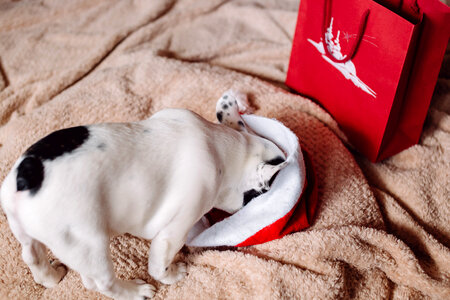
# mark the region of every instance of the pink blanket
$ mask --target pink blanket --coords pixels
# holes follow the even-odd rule
[[[371,163],[352,150],[335,121],[321,107],[310,100],[289,92],[283,84],[285,78],[299,2],[295,0],[239,1],[212,0],[149,1],[52,0],[46,1],[1,1],[0,6],[0,182],[14,162],[31,143],[56,129],[81,124],[115,121],[132,121],[142,119],[165,107],[181,107],[193,110],[212,121],[215,117],[215,102],[225,90],[232,88],[247,93],[256,115],[278,119],[295,133],[316,167],[320,201],[313,227],[261,245],[234,249],[185,247],[177,258],[188,263],[188,276],[176,285],[166,286],[154,281],[147,273],[146,262],[149,242],[127,235],[112,239],[111,250],[117,275],[125,279],[141,278],[158,286],[157,299],[324,299],[345,298],[368,299],[450,299],[450,289],[450,80],[449,55],[445,60],[419,144],[378,164]],[[46,289],[35,283],[20,254],[20,246],[9,230],[4,214],[0,211],[0,299],[101,299],[103,295],[84,289],[78,274],[72,270],[54,289]]]

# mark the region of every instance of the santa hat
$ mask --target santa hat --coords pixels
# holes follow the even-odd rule
[[[241,115],[245,122],[255,133],[274,142],[287,154],[287,164],[277,175],[269,191],[256,197],[240,210],[232,215],[223,215],[227,213],[214,210],[202,218],[191,230],[188,236],[187,245],[201,247],[230,246],[248,246],[267,242],[281,237],[289,233],[303,229],[310,226],[312,217],[315,211],[317,202],[317,187],[311,163],[306,153],[301,151],[297,136],[289,129],[277,120],[253,115]]]

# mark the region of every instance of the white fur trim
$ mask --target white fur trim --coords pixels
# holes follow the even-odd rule
[[[281,170],[275,179],[270,190],[254,199],[247,205],[233,215],[211,226],[204,218],[198,222],[190,232],[188,236],[187,245],[200,247],[217,246],[235,246],[243,242],[255,234],[262,229],[272,224],[290,212],[296,204],[299,199],[305,183],[305,167],[297,136],[289,129],[277,120],[253,115],[242,115],[243,118],[246,123],[255,133],[272,141],[287,153],[287,166]]]

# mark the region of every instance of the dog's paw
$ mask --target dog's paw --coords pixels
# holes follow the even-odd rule
[[[177,262],[179,263],[174,263],[172,264],[168,267],[164,277],[159,280],[161,282],[165,284],[172,284],[177,282],[183,279],[187,274],[187,268],[186,264],[182,262]]]
[[[226,91],[219,100],[220,102],[221,100],[222,104],[226,102],[226,100],[231,100],[235,101],[239,113],[243,114],[245,113],[249,114],[253,113],[253,109],[250,105],[246,94],[233,90],[229,89],[231,90]]]
[[[137,300],[144,300],[153,298],[156,292],[156,288],[153,285],[149,284],[148,284],[142,280],[138,279],[133,280],[133,282],[137,284],[137,297],[134,298]]]
[[[240,115],[243,111],[247,110],[246,106],[244,107],[242,103],[247,103],[245,95],[236,93],[236,92],[230,90],[223,94],[223,95],[218,101],[216,107],[216,116],[219,122],[227,126],[235,129],[239,131],[246,131],[245,124],[242,119]]]
[[[47,272],[43,272],[41,277],[39,278],[35,278],[35,281],[40,284],[47,288],[52,288],[56,286],[64,277],[67,273],[67,267],[60,262],[59,260],[52,260],[51,259],[49,268],[51,268],[52,269]]]

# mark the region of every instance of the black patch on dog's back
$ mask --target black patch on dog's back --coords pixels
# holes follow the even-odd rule
[[[85,140],[89,137],[89,130],[84,126],[75,127],[59,130],[54,132],[50,134],[31,146],[25,153],[26,156],[34,156],[43,160],[52,160],[66,153],[69,153],[81,146]]]
[[[17,186],[17,191],[22,191],[29,190],[31,194],[35,194],[41,186],[44,178],[44,167],[41,160],[33,156],[27,156],[19,165],[17,171],[17,178],[16,182]]]
[[[28,148],[24,154],[25,157],[19,165],[17,169],[17,177],[16,179],[17,191],[22,191],[29,190],[31,194],[37,193],[41,186],[44,179],[44,168],[43,161],[48,160],[52,160],[64,154],[69,153],[80,147],[89,136],[89,130],[84,126],[78,126],[53,132]]]

